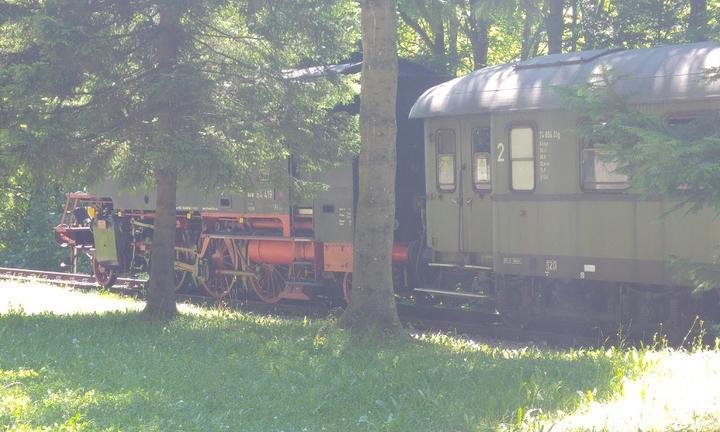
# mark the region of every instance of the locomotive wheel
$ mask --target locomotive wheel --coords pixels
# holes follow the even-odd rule
[[[100,263],[96,259],[94,255],[92,259],[92,264],[93,274],[98,284],[99,285],[104,288],[108,288],[112,286],[117,280],[117,276],[115,272],[111,267],[107,267]]]
[[[255,272],[257,277],[249,278],[249,282],[256,294],[263,302],[272,304],[281,300],[282,296],[286,289],[286,283],[288,279],[289,271],[289,267],[285,265],[261,264],[257,264]]]
[[[352,279],[352,272],[348,272],[343,275],[342,286],[343,294],[346,304],[350,304],[351,299]]]
[[[205,292],[216,299],[220,299],[226,296],[232,289],[236,281],[237,277],[233,275],[222,274],[223,271],[236,271],[238,268],[238,263],[233,251],[231,240],[215,238],[209,240],[209,244],[204,255],[207,265],[207,270],[204,278],[198,278],[198,283]]]

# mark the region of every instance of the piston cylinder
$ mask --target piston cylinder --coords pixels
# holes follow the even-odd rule
[[[288,265],[297,261],[315,261],[315,243],[309,241],[303,242],[268,240],[253,240],[248,243],[248,256],[250,261],[254,263]]]

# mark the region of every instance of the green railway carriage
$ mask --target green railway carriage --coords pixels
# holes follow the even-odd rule
[[[609,49],[545,56],[521,62],[486,68],[436,86],[422,95],[411,110],[410,117],[424,120],[425,141],[427,218],[426,242],[432,267],[463,269],[470,272],[492,271],[498,283],[486,291],[497,293],[501,307],[524,310],[524,315],[552,310],[563,315],[597,313],[608,319],[639,314],[660,320],[686,299],[672,286],[688,284],[677,278],[668,260],[672,256],[695,263],[715,263],[720,242],[720,219],[711,209],[689,214],[681,209],[664,216],[672,204],[659,199],[643,199],[627,190],[627,177],[613,172],[611,165],[584,143],[578,130],[579,115],[564,109],[562,97],[555,87],[571,87],[588,83],[604,70],[611,70],[619,92],[626,95],[633,106],[671,121],[703,115],[720,116],[720,81],[706,81],[706,68],[720,66],[720,43],[707,42],[626,51]],[[587,294],[562,312],[549,306],[567,302],[572,290]],[[603,296],[614,300],[597,302]]]

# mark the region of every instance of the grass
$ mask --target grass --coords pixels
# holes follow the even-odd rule
[[[214,310],[187,313],[165,325],[140,320],[136,311],[78,315],[28,314],[16,309],[0,315],[0,426],[8,430],[24,430],[261,431],[451,431],[576,429],[609,428],[612,424],[598,420],[605,409],[636,393],[629,384],[642,382],[653,370],[672,375],[674,368],[661,368],[664,358],[694,358],[689,354],[627,349],[561,351],[535,348],[503,348],[440,335],[424,335],[412,339],[390,338],[376,345],[351,343],[346,332],[335,329],[329,321],[291,320]],[[693,424],[719,426],[711,413]],[[710,351],[707,365],[717,364],[720,354]],[[712,378],[707,385],[718,389],[720,370]]]

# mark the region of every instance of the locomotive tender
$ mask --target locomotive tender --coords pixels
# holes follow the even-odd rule
[[[430,88],[415,101],[422,91],[443,79],[409,62],[401,62],[398,96],[397,228],[393,258],[397,272],[396,288],[409,288],[415,298],[433,301],[450,298],[488,303],[510,322],[521,325],[541,316],[612,324],[633,322],[641,327],[662,322],[679,324],[703,307],[717,314],[718,306],[713,293],[693,300],[688,282],[678,279],[668,261],[671,255],[694,263],[715,264],[720,237],[720,222],[712,211],[664,213],[674,204],[658,199],[643,199],[627,190],[627,178],[617,173],[578,132],[579,115],[563,109],[563,101],[554,87],[571,87],[587,83],[606,67],[618,77],[618,87],[638,109],[664,117],[669,122],[690,122],[697,117],[720,113],[720,81],[705,81],[705,68],[720,66],[720,43],[704,43],[621,51],[608,49],[553,55],[486,68]],[[223,297],[239,284],[268,303],[285,299],[308,300],[314,295],[342,289],[349,301],[356,174],[350,161],[324,173],[319,180],[330,185],[308,202],[295,202],[289,190],[270,185],[257,191],[209,197],[178,187],[178,232],[176,270],[178,288],[194,282],[214,297]],[[58,241],[76,250],[90,249],[97,282],[109,285],[117,273],[143,272],[148,264],[154,197],[151,192],[126,192],[107,182],[88,194],[68,194],[68,207],[55,233]],[[335,66],[340,73],[357,73],[359,64]]]

